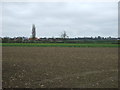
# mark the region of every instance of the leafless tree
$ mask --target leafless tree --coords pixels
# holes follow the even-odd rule
[[[64,38],[68,38],[68,36],[65,30],[61,35],[61,38],[66,39]]]

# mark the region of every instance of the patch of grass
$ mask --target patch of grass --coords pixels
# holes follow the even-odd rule
[[[103,43],[99,44],[95,44],[91,43],[86,44],[74,43],[1,43],[0,46],[20,46],[24,47],[22,46],[29,47],[117,47],[120,45],[116,44],[101,44]]]

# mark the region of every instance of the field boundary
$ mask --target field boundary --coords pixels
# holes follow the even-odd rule
[[[94,44],[90,43],[86,44],[74,43],[1,43],[0,46],[10,46],[23,47],[119,47],[120,45],[116,44]]]

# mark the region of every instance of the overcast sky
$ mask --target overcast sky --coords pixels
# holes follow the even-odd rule
[[[41,2],[37,3],[29,2],[13,2],[15,3],[9,2],[7,2],[2,4],[3,6],[2,8],[3,12],[3,16],[2,21],[3,19],[2,26],[3,30],[2,31],[2,36],[14,37],[19,36],[29,37],[31,36],[32,28],[32,24],[35,24],[37,37],[60,37],[61,33],[64,31],[66,31],[69,37],[91,37],[100,36],[109,37],[107,36],[117,37],[118,35],[118,3],[114,2],[88,2],[90,3],[82,2]]]

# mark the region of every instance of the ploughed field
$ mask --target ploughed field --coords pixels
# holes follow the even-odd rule
[[[118,51],[117,47],[112,48],[106,47],[80,47],[30,47],[12,47],[6,46],[8,47],[2,47],[3,51],[2,54],[3,66],[2,71],[3,69],[3,76],[2,74],[3,80],[3,88],[54,88],[95,88],[117,88],[118,86]]]

